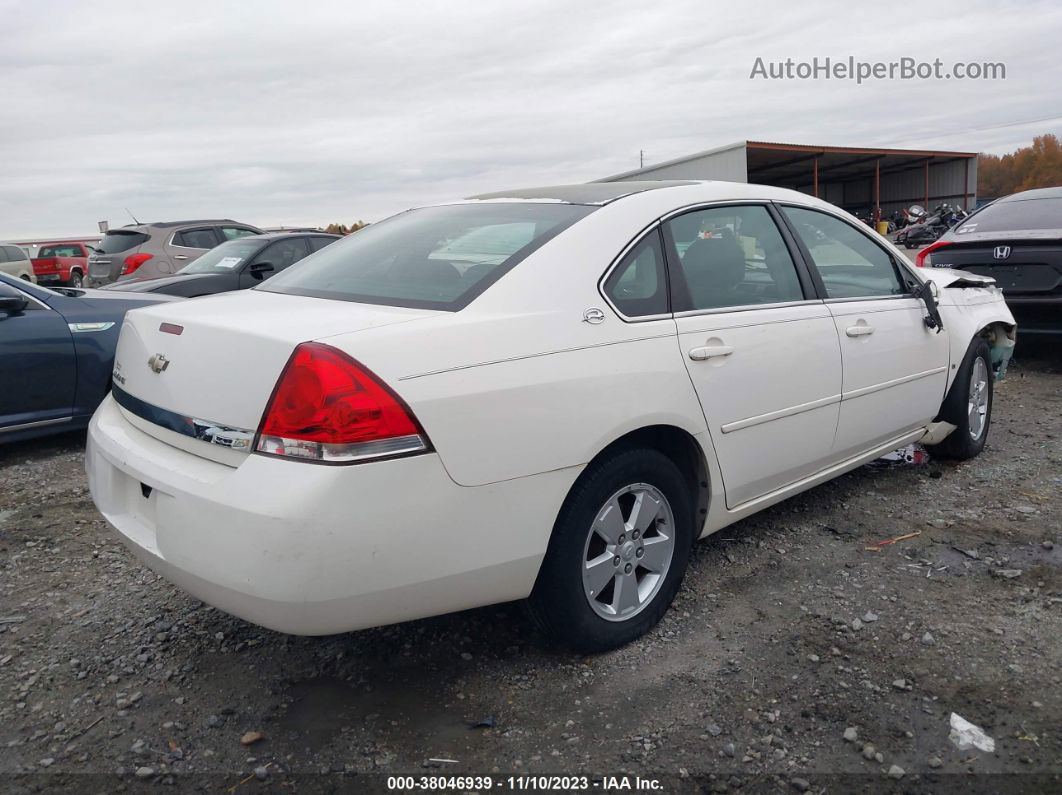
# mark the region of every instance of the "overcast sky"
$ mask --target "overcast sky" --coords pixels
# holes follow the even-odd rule
[[[0,1],[5,43],[0,52],[0,239],[93,234],[98,220],[128,224],[127,206],[141,221],[224,216],[263,226],[376,220],[413,205],[503,188],[584,181],[637,167],[640,149],[650,164],[743,139],[819,144],[911,146],[1005,153],[1042,132],[1062,133],[1062,3],[874,3],[858,16],[850,4],[721,2],[575,2],[462,2],[150,2]],[[852,56],[865,60],[1003,61],[1008,73],[1005,81],[768,82],[748,79],[756,57],[774,60]]]

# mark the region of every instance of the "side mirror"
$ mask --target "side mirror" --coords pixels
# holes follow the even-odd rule
[[[918,288],[915,294],[917,298],[923,302],[927,311],[927,315],[924,319],[925,325],[930,329],[938,333],[943,330],[943,324],[938,308],[939,287],[931,280],[927,280]]]
[[[28,304],[28,299],[24,296],[14,291],[10,292],[5,291],[0,292],[0,312],[6,313],[10,315],[20,313],[25,309]]]
[[[257,279],[263,279],[264,274],[275,272],[275,268],[273,264],[269,262],[258,262],[251,265],[248,270],[251,275]]]

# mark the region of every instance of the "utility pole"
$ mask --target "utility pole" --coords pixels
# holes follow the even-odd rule
[[[644,150],[640,150],[639,153],[639,168],[644,168]]]

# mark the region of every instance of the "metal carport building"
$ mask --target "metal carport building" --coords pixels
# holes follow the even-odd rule
[[[741,140],[737,143],[604,178],[598,182],[667,179],[712,179],[765,184],[793,189],[822,198],[850,212],[874,213],[877,207],[883,217],[912,204],[922,204],[929,208],[946,201],[968,210],[974,209],[976,198],[977,154],[968,152],[804,145]]]

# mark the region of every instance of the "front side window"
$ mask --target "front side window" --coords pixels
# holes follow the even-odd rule
[[[766,208],[759,205],[715,207],[689,212],[668,221],[666,225],[677,251],[682,279],[688,294],[675,302],[675,311],[686,309],[702,310],[761,304],[801,301],[804,297],[795,265],[778,228]],[[675,291],[677,299],[682,295],[678,284]]]
[[[782,210],[795,228],[796,233],[810,253],[814,266],[820,275],[828,298],[842,298],[883,297],[906,294],[907,290],[903,284],[890,254],[850,224],[823,212],[785,205]]]
[[[221,226],[220,230],[224,239],[228,240],[236,239],[259,234],[251,229],[241,227],[225,226]]]
[[[178,232],[174,239],[175,244],[182,247],[204,249],[211,249],[218,244],[213,228],[203,228],[201,229],[191,229]]]
[[[327,246],[332,243],[336,242],[337,238],[325,237],[310,237],[309,241],[312,251],[317,251]]]
[[[305,238],[297,237],[280,240],[270,245],[256,257],[255,262],[270,263],[273,267],[275,272],[280,272],[309,254]]]
[[[668,301],[663,252],[659,230],[655,230],[643,238],[624,258],[610,274],[603,287],[605,293],[619,311],[627,317],[641,317],[668,313]]]
[[[373,224],[321,250],[304,263],[273,278],[255,289],[337,300],[458,311],[544,243],[596,209],[589,206],[556,203],[486,202],[422,208],[405,212],[379,223]]]
[[[178,273],[223,273],[236,271],[261,249],[262,243],[254,238],[229,241],[212,249],[179,270]]]

